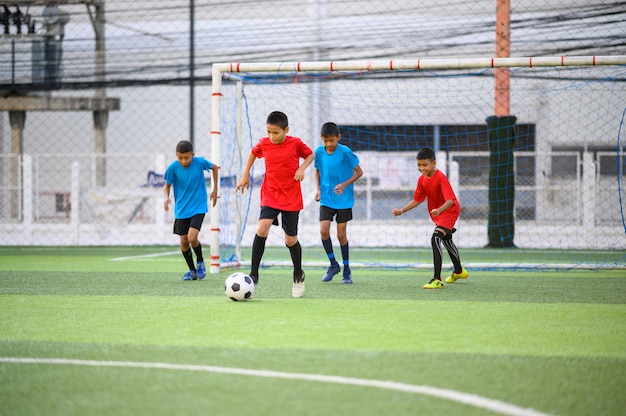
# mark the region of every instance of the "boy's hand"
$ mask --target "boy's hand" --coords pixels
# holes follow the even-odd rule
[[[219,198],[217,190],[213,190],[210,195],[210,199],[213,207],[216,205],[217,201],[218,197]]]
[[[171,200],[169,198],[164,200],[164,209],[165,211],[169,211],[169,206],[171,202]]]
[[[321,194],[319,190],[315,193],[315,201],[319,202],[320,200],[320,194]]]
[[[294,176],[294,180],[299,182],[304,180],[305,175],[305,169],[301,168],[303,167],[301,165],[296,171]]]
[[[249,189],[250,185],[250,180],[248,175],[244,175],[238,183],[236,187],[236,193],[241,189],[242,195],[244,192],[244,188],[247,189]]]
[[[398,216],[402,215],[402,210],[397,208],[393,208],[395,209],[392,209],[392,213],[394,216]]]

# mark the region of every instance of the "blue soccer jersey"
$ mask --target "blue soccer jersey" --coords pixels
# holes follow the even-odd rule
[[[354,173],[354,169],[359,165],[359,159],[348,146],[339,144],[332,154],[327,153],[324,146],[319,146],[315,151],[314,167],[319,171],[320,183],[320,205],[335,209],[345,209],[352,208],[354,204],[354,186],[351,184],[345,188],[344,192],[340,195],[335,194],[334,189],[337,184],[344,182],[352,177]]]
[[[190,218],[197,214],[202,214],[208,212],[207,192],[204,171],[211,171],[213,163],[201,157],[194,157],[188,167],[184,168],[177,160],[171,163],[166,170],[164,178],[167,183],[173,186],[174,199],[175,205],[175,219],[181,219]]]

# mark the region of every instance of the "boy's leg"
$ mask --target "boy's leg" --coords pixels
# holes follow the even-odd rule
[[[187,236],[180,236],[181,242],[181,250],[189,270],[180,280],[196,280],[198,277],[194,265],[192,251],[188,243]],[[186,242],[184,244],[183,240]],[[183,248],[186,247],[186,250]]]
[[[189,229],[187,236],[191,247],[196,255],[197,268],[193,268],[196,270],[197,276],[199,279],[203,279],[206,275],[206,269],[203,257],[202,246],[198,238],[200,230],[199,228],[194,228],[201,225],[193,223],[195,216],[192,220],[192,225]]]
[[[180,280],[196,280],[197,277],[193,261],[193,258],[190,246],[188,237],[188,233],[190,228],[190,219],[175,219],[173,230],[174,234],[179,235],[180,243],[180,248],[186,263],[188,267],[188,271]]]
[[[444,246],[445,246],[447,250],[454,267],[454,273],[459,274],[462,272],[462,267],[459,254],[458,249],[452,240],[452,235],[449,235],[450,239],[443,239],[442,242]]]
[[[298,230],[299,211],[281,211],[282,219],[282,227],[284,231],[285,244],[289,249],[293,265],[293,279],[292,296],[295,298],[299,298],[304,294],[305,288],[304,279],[305,281],[305,274],[302,268],[302,248],[298,240],[297,234]]]
[[[258,223],[257,228],[252,247],[250,276],[256,285],[258,283],[260,263],[265,249],[266,240],[273,222],[275,218],[261,218]]]
[[[331,220],[320,220],[320,233],[323,246],[331,265],[337,264],[332,244],[332,240],[330,236]]]
[[[425,284],[422,288],[429,289],[436,289],[443,288],[443,285],[441,279],[442,257],[441,246],[441,241],[443,236],[442,232],[437,229],[436,228],[431,238],[431,243],[433,254],[434,276],[429,283]]]
[[[327,282],[331,281],[334,276],[340,272],[340,266],[335,257],[332,245],[332,240],[330,237],[325,240],[322,240],[323,245],[330,262],[330,265],[322,279],[323,282]]]
[[[192,270],[195,271],[194,263],[193,261],[193,257],[191,249],[187,249],[186,251],[182,251],[183,256],[190,271]]]
[[[433,251],[434,273],[434,277],[441,280],[442,256],[442,250],[441,246],[442,242],[446,237],[445,231],[437,227],[434,232],[431,239],[431,243]]]
[[[352,277],[349,262],[349,246],[347,234],[347,226],[349,221],[352,220],[352,209],[342,209],[337,211],[337,236],[341,250],[343,262],[343,284],[352,284]]]
[[[302,248],[296,236],[290,236],[285,233],[285,241],[290,253],[293,265],[293,277],[292,296],[295,298],[299,298],[303,296],[305,289],[305,274],[302,268]]]
[[[349,263],[349,243],[347,239],[347,222],[342,223],[337,223],[337,229],[338,239],[341,245],[340,246],[342,255],[343,263],[343,284],[352,284],[352,278],[351,271]]]
[[[299,282],[303,280],[302,263],[302,249],[299,241],[297,241],[290,246],[288,244],[287,246],[289,250],[293,265],[293,278],[294,282]]]
[[[462,266],[458,249],[454,243],[452,239],[452,235],[456,229],[452,229],[442,240],[443,244],[447,250],[454,267],[453,273],[445,279],[447,283],[453,283],[459,279],[465,279],[470,275]]]
[[[259,235],[255,235],[253,242],[252,249],[252,254],[250,276],[256,285],[258,282],[258,272],[260,264],[264,251],[267,237],[260,237]]]
[[[326,239],[322,239],[322,243],[325,251],[329,260],[331,266],[335,265],[339,265],[335,257],[332,243],[332,239],[330,237]]]
[[[349,244],[347,241],[345,244],[341,246],[342,255],[344,268],[343,269],[343,283],[346,284],[351,284],[352,282],[352,278],[351,271],[349,263]]]
[[[330,232],[331,224],[334,212],[331,208],[324,206],[320,206],[320,234],[323,246],[330,263],[328,270],[321,280],[324,282],[330,282],[334,276],[339,273],[340,267],[335,257]]]
[[[193,250],[196,255],[197,266],[196,271],[199,279],[203,279],[206,275],[206,267],[204,262],[202,250],[202,246],[200,242],[195,246],[191,246]]]

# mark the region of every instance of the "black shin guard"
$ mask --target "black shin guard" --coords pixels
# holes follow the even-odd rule
[[[436,231],[431,238],[431,243],[433,254],[434,277],[439,278],[441,277],[442,260],[441,241],[440,233]]]
[[[300,281],[302,274],[302,249],[300,244],[298,240],[293,246],[287,246],[289,250],[293,265],[294,271],[294,281]]]
[[[255,235],[252,247],[252,251],[251,268],[250,275],[256,285],[258,282],[258,278],[259,274],[258,272],[260,264],[265,248],[266,238]]]
[[[186,262],[188,266],[189,270],[195,270],[195,266],[194,263],[191,249],[186,250],[188,251],[182,251],[182,253]]]

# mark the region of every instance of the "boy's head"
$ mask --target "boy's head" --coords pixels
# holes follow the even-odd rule
[[[334,152],[338,145],[341,135],[338,127],[335,123],[327,122],[322,126],[320,134],[326,151],[330,154]]]
[[[422,175],[430,178],[436,171],[436,164],[435,153],[432,149],[428,148],[423,148],[418,151],[417,157],[417,161],[418,169]]]
[[[179,142],[178,143],[176,147],[176,152],[178,153],[182,153],[193,152],[193,145],[190,141],[184,140],[183,140]]]
[[[335,123],[331,122],[326,122],[321,128],[321,134],[320,132],[321,137],[339,136],[340,132],[338,127]]]
[[[193,146],[191,142],[186,140],[183,140],[178,143],[176,147],[176,155],[178,162],[184,167],[182,168],[187,168],[190,164],[192,160],[194,155],[193,150]]]
[[[432,149],[428,148],[423,148],[418,151],[417,158],[417,160],[424,160],[435,161],[435,153]]]
[[[273,144],[278,144],[282,143],[285,139],[285,137],[289,130],[288,124],[288,120],[287,116],[283,113],[278,111],[274,111],[268,115],[266,122],[267,133],[270,140]]]
[[[284,129],[288,127],[288,119],[286,115],[282,112],[278,111],[274,111],[269,114],[266,121],[266,124],[269,124],[280,127],[282,129]]]

